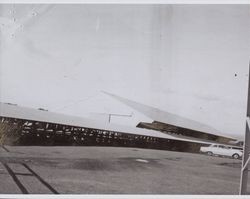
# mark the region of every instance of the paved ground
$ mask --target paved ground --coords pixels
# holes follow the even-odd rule
[[[213,157],[200,154],[195,154],[155,150],[128,148],[100,147],[13,147],[7,146],[6,149],[0,148],[0,194],[24,193],[73,194],[73,193],[80,194],[238,194],[240,174],[241,161],[227,158]]]

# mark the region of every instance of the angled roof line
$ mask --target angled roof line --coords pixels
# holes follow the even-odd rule
[[[223,135],[221,132],[214,128],[202,123],[183,117],[166,111],[161,110],[157,108],[142,104],[122,97],[113,94],[105,91],[101,91],[104,93],[112,97],[130,107],[134,109],[155,121],[157,121],[176,126],[202,132],[219,136],[236,140],[235,138],[228,136]]]

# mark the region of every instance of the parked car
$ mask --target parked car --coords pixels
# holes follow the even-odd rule
[[[223,145],[213,144],[209,146],[205,146],[200,148],[200,152],[205,153],[208,155],[213,156],[211,155],[223,156],[227,156],[231,157],[235,159],[240,159],[242,157],[243,153],[242,149],[238,147],[229,146]]]

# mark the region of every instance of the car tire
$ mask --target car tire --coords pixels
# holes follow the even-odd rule
[[[239,159],[240,157],[240,155],[236,153],[235,154],[234,153],[232,157],[235,159]]]
[[[207,155],[212,156],[213,156],[213,154],[210,150],[209,152],[208,150]]]

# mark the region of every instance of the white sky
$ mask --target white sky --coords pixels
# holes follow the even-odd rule
[[[4,5],[0,6],[1,49],[0,54],[0,101],[14,103],[30,107],[42,107],[57,112],[100,119],[104,117],[95,113],[108,113],[129,114],[133,113],[132,117],[113,117],[112,122],[134,125],[139,121],[151,121],[151,120],[99,91],[104,90],[129,99],[162,109],[209,125],[229,135],[243,135],[245,127],[246,101],[248,77],[248,68],[250,56],[250,5],[71,5]]]

